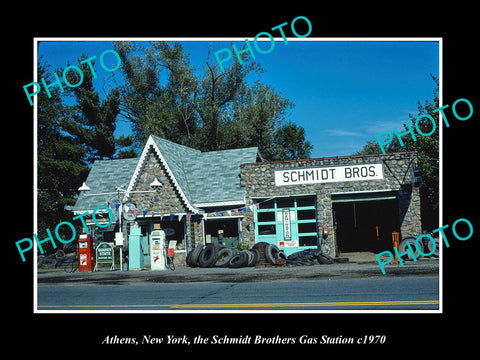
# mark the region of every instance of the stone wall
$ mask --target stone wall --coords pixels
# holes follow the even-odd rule
[[[159,158],[153,150],[151,149],[145,162],[143,170],[133,191],[151,191],[150,183],[156,178],[164,185],[164,190],[157,193],[133,193],[130,201],[134,203],[139,209],[146,210],[150,213],[153,212],[166,215],[183,213],[185,214],[190,212],[181,198],[172,181],[167,175],[166,169],[161,163]],[[182,221],[186,221],[185,238],[188,250],[192,250],[196,244],[203,243],[203,221],[197,222],[192,220],[188,221],[185,215]],[[184,254],[178,254],[179,258],[184,256]]]
[[[144,165],[144,170],[141,174],[133,191],[151,191],[150,183],[156,178],[164,185],[164,190],[157,193],[134,193],[131,197],[131,201],[136,204],[137,208],[165,214],[176,213],[188,213],[187,209],[173,183],[170,178],[166,176],[166,170],[153,150],[150,151]]]
[[[241,165],[241,180],[245,187],[246,193],[246,206],[254,204],[255,199],[268,198],[278,196],[316,195],[317,223],[319,230],[325,225],[333,230],[332,202],[331,194],[376,191],[397,191],[401,237],[416,236],[421,233],[420,204],[419,188],[412,186],[412,167],[416,165],[416,154],[411,152],[405,152],[382,155],[372,155],[337,157],[318,159],[256,163]],[[281,186],[275,186],[275,170],[282,170],[302,168],[370,164],[379,164],[383,164],[383,179],[352,181]],[[255,240],[254,225],[254,215],[252,211],[248,211],[242,222],[243,240],[253,244]],[[323,251],[332,256],[335,252],[335,246],[332,234],[325,239],[321,238],[321,246]]]

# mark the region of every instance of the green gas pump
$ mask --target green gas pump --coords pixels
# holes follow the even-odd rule
[[[143,237],[141,233],[141,227],[131,228],[130,233],[128,247],[129,245],[129,255],[128,253],[129,261],[129,269],[133,270],[136,269],[141,269],[145,268],[143,244],[142,243]]]

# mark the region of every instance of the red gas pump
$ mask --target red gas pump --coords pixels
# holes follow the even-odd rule
[[[93,243],[91,235],[87,234],[80,234],[78,241],[78,254],[79,262],[78,271],[93,271],[94,267],[93,260],[94,260],[94,256]]]

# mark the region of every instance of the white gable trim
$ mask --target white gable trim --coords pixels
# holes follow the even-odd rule
[[[196,214],[200,213],[200,210],[193,206],[185,195],[183,191],[179,185],[168,164],[165,160],[160,150],[157,146],[152,136],[150,135],[144,148],[142,153],[124,196],[124,202],[128,201],[131,197],[131,193],[136,185],[140,176],[143,171],[147,158],[150,147],[152,147],[156,153],[159,157],[162,164],[165,168],[168,175],[172,181],[176,189],[179,193],[181,198],[189,209]]]

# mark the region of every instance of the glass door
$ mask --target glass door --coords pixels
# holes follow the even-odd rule
[[[318,244],[318,234],[316,216],[315,196],[309,196],[307,197],[293,197],[272,199],[264,201],[260,200],[258,209],[254,208],[255,212],[255,220],[256,242],[264,241],[275,245],[284,250],[287,255],[294,252],[309,248],[317,248]]]

